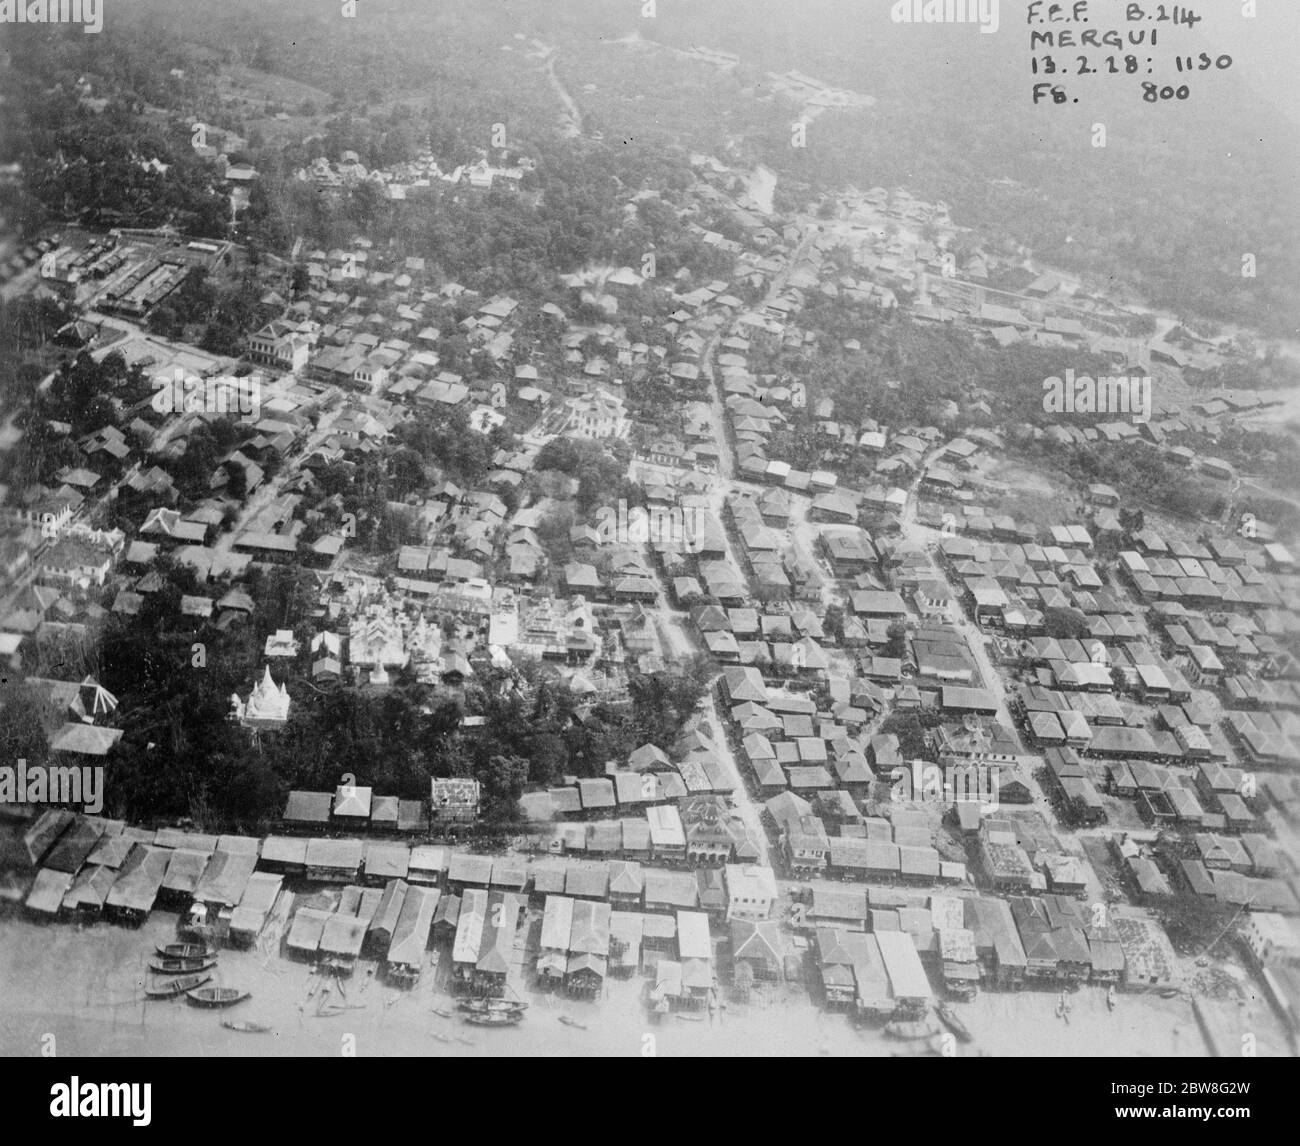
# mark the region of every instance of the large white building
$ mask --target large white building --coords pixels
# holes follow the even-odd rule
[[[1242,926],[1242,936],[1258,962],[1265,967],[1287,964],[1300,965],[1300,925],[1275,912],[1248,912]]]
[[[567,399],[565,403],[565,419],[561,429],[564,433],[591,439],[622,438],[626,436],[630,427],[630,420],[627,415],[621,398],[605,392],[596,392]]]
[[[778,890],[775,875],[770,867],[757,864],[726,864],[726,885],[728,901],[727,920],[742,919],[756,921],[768,919],[778,895]]]
[[[287,372],[297,374],[306,367],[314,339],[298,325],[284,320],[275,320],[250,337],[247,354],[248,358],[257,363],[274,367]]]
[[[409,655],[401,624],[391,612],[381,606],[373,606],[367,615],[358,618],[353,622],[350,632],[349,657],[353,663],[364,668],[402,668],[408,663]]]

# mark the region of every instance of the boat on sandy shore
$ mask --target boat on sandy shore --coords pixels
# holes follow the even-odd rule
[[[177,942],[166,944],[159,944],[155,946],[155,953],[162,958],[204,960],[216,958],[216,950],[202,943],[189,943]]]
[[[568,1026],[581,1030],[588,1030],[587,1025],[568,1015],[560,1015],[559,1021]]]
[[[1113,1011],[1117,1003],[1117,995],[1115,986],[1112,984],[1107,988],[1106,1000],[1108,1008]]]
[[[267,1025],[247,1020],[236,1020],[226,1019],[221,1021],[221,1026],[226,1029],[243,1033],[270,1033],[272,1028]]]
[[[463,1021],[476,1025],[487,1026],[497,1026],[514,1025],[520,1023],[524,1016],[523,1012],[518,1010],[495,1010],[489,1011],[468,1012],[462,1015]]]
[[[529,1008],[526,1002],[502,999],[476,999],[462,1001],[457,1005],[460,1011],[473,1014],[494,1013],[521,1013]]]
[[[185,995],[193,1005],[212,1008],[231,1006],[250,997],[251,992],[232,987],[208,985],[189,991]]]
[[[195,973],[168,980],[158,980],[146,984],[144,989],[146,997],[152,999],[168,999],[175,998],[209,982],[211,976],[205,973]]]
[[[159,957],[150,961],[148,965],[149,969],[157,974],[170,975],[198,973],[216,967],[216,958],[196,959]]]

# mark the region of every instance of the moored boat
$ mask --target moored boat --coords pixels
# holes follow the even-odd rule
[[[1117,1003],[1117,995],[1115,986],[1113,984],[1108,987],[1106,996],[1106,1000],[1108,1008],[1113,1011]]]
[[[159,944],[155,946],[156,955],[164,958],[204,960],[215,958],[216,950],[202,943],[190,943],[178,942],[167,944]]]
[[[233,1005],[250,997],[250,992],[233,987],[217,986],[209,985],[188,991],[185,996],[194,1005],[204,1007],[225,1007]]]
[[[587,1025],[567,1015],[561,1015],[558,1020],[564,1024],[571,1027],[582,1030],[588,1030]]]
[[[205,973],[195,973],[168,980],[159,980],[145,985],[145,994],[147,998],[156,999],[168,999],[177,997],[193,989],[200,987],[209,982],[211,976]]]
[[[244,1033],[271,1033],[271,1026],[247,1020],[233,1020],[227,1019],[222,1021],[221,1026],[226,1029]]]
[[[513,1010],[509,1011],[496,1010],[491,1011],[467,1012],[462,1017],[464,1021],[475,1025],[494,1026],[514,1025],[520,1023],[524,1016],[522,1011]]]
[[[216,966],[215,958],[199,959],[193,959],[160,957],[150,961],[148,965],[150,970],[158,974],[171,975],[196,973],[208,970]]]
[[[512,1013],[525,1011],[530,1006],[526,1002],[502,999],[476,999],[461,1001],[458,1005],[461,1012],[476,1013]]]

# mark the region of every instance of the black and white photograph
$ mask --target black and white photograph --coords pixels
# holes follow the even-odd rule
[[[1250,1119],[1249,1081],[1300,1050],[1300,3],[1270,0],[0,0],[0,1057],[38,1060],[55,1081],[21,1092],[35,1119],[96,1117],[164,1129],[150,1101],[244,1117],[281,1060],[322,1062],[267,1127],[311,1107],[328,1122],[339,1061],[422,1059],[419,1076],[376,1074],[391,1095],[454,1094],[485,1059],[866,1059],[876,1093],[952,1070],[1067,1121],[1068,1072],[1104,1058],[1078,1126]],[[1009,1084],[995,1060],[1043,1059],[1041,1082]],[[578,1095],[574,1081],[508,1085],[531,1101]],[[202,1057],[212,1083],[148,1072]]]

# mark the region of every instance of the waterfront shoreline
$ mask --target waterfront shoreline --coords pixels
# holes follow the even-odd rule
[[[411,991],[390,987],[370,973],[375,964],[364,960],[332,997],[336,1012],[318,1018],[314,1006],[326,980],[307,965],[280,956],[273,942],[248,951],[222,949],[216,981],[247,987],[253,997],[227,1014],[190,1008],[183,1001],[144,1002],[140,994],[153,944],[174,938],[176,915],[157,911],[138,931],[102,924],[78,929],[9,920],[0,925],[0,1056],[40,1054],[45,1037],[52,1034],[60,1056],[330,1056],[348,1053],[367,1056],[482,1057],[547,1055],[693,1057],[848,1056],[887,1057],[904,1046],[839,1014],[820,1010],[800,988],[772,988],[773,1002],[730,1003],[720,1016],[652,1023],[642,1004],[643,976],[611,981],[603,998],[588,1003],[528,990],[529,1013],[523,1024],[498,1031],[472,1029],[433,1013],[455,1006],[443,989],[443,976],[426,973]],[[1055,1016],[1058,993],[1051,991],[985,992],[959,1008],[975,1036],[957,1055],[1038,1056],[1205,1057],[1210,1054],[1186,996],[1167,1000],[1151,994],[1121,994],[1115,1012],[1107,1010],[1104,990],[1091,986],[1071,994],[1069,1023]],[[272,1033],[252,1036],[220,1027],[223,1016],[268,1024]],[[558,1021],[563,1014],[586,1025],[583,1030]]]

